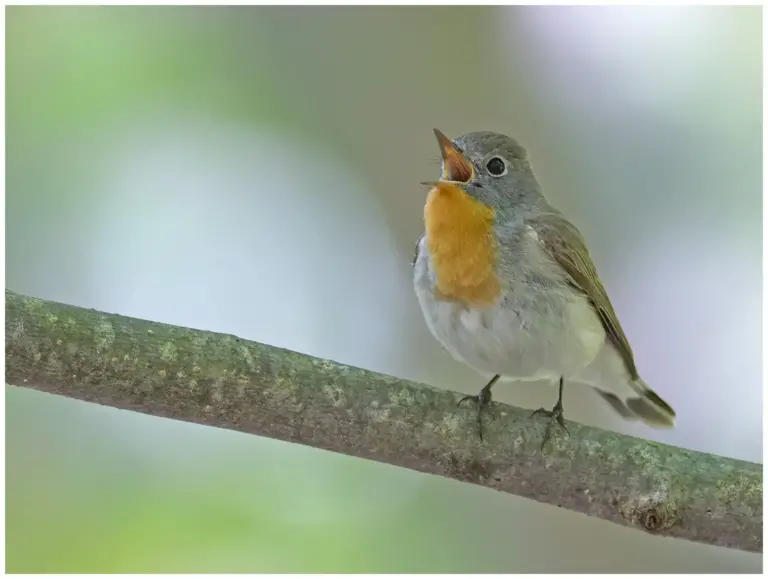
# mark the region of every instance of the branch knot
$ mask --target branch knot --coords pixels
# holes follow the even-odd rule
[[[656,533],[670,528],[677,524],[681,519],[679,510],[676,504],[670,500],[665,492],[657,491],[651,494],[641,496],[621,502],[619,509],[623,517],[634,525],[639,526],[651,533]]]

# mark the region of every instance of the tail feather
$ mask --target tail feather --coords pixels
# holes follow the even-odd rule
[[[627,420],[634,421],[640,419],[633,411],[629,409],[621,399],[613,393],[607,392],[598,388],[593,388],[617,413]]]
[[[676,414],[674,410],[649,387],[642,380],[638,380],[632,386],[639,395],[635,397],[629,397],[623,400],[614,394],[602,390],[598,388],[593,389],[618,413],[627,420],[641,420],[649,426],[659,428],[670,428],[675,426]]]

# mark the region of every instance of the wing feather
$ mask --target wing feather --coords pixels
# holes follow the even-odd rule
[[[415,245],[414,252],[411,263],[412,267],[415,267],[417,261],[419,256],[419,251],[421,242],[424,236],[422,235],[417,241]]]
[[[545,249],[558,264],[565,270],[572,281],[572,285],[585,294],[600,318],[607,334],[619,352],[632,379],[637,379],[638,375],[632,350],[605,289],[600,280],[583,238],[578,229],[563,216],[556,212],[549,212],[532,219],[530,223]]]

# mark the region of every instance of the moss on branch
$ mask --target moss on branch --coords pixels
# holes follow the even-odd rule
[[[748,551],[762,552],[762,465],[691,451],[569,422],[570,437],[553,437],[542,453],[540,446],[544,430],[543,421],[529,420],[529,411],[493,402],[494,420],[487,420],[484,443],[477,438],[474,409],[456,408],[460,394],[222,334],[173,326],[30,298],[6,290],[6,382],[113,407],[235,430],[330,450],[477,484],[657,534]]]

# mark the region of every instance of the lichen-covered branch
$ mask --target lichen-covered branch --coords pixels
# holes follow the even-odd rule
[[[569,422],[570,437],[555,435],[542,452],[543,421],[529,420],[529,411],[493,402],[494,419],[487,421],[484,442],[477,437],[474,409],[456,408],[459,394],[223,334],[166,325],[25,297],[6,290],[6,382],[78,399],[149,414],[221,427],[321,448],[473,483],[662,535],[750,551],[762,551],[762,465],[690,451]]]

